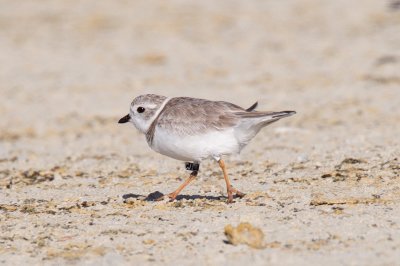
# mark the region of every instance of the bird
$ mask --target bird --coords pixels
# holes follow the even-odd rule
[[[119,124],[130,122],[144,135],[150,148],[156,152],[174,159],[186,162],[186,169],[192,170],[190,176],[174,191],[166,195],[173,201],[188,184],[195,179],[198,174],[200,164],[203,160],[212,159],[218,162],[224,177],[227,189],[227,203],[233,203],[233,194],[238,197],[242,197],[246,195],[233,187],[228,176],[227,167],[222,157],[239,153],[256,135],[262,128],[281,119],[295,114],[295,111],[281,111],[277,112],[265,111],[256,111],[258,101],[246,109],[232,103],[224,101],[217,101],[188,97],[169,97],[153,94],[145,94],[136,97],[131,103],[129,113],[118,120]],[[162,195],[158,200],[162,200],[166,196]]]

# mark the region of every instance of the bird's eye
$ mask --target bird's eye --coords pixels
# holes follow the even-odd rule
[[[145,110],[146,109],[142,107],[138,107],[137,110],[138,113],[143,113]]]

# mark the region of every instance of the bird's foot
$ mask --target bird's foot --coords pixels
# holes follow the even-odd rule
[[[245,193],[241,192],[238,190],[234,188],[233,187],[233,191],[237,197],[242,198],[246,195]]]
[[[178,193],[172,192],[173,193],[169,193],[167,196],[169,197],[170,201],[174,201],[178,195]]]
[[[233,203],[233,194],[236,194],[234,195],[240,198],[243,198],[246,194],[241,192],[233,187],[232,186],[227,190],[228,198],[227,203],[230,204],[228,203]]]
[[[161,201],[165,199],[165,197],[167,197],[171,200],[169,201],[174,201],[178,195],[176,192],[174,192],[164,195],[161,196],[154,200],[157,201]]]

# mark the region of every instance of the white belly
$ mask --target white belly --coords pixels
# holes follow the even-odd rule
[[[214,131],[200,135],[186,136],[182,137],[177,135],[172,135],[162,129],[158,128],[157,127],[151,147],[154,150],[162,154],[178,160],[187,161],[197,161],[199,162],[204,159],[211,157],[217,157],[223,155],[238,153],[240,152],[240,146],[235,136],[233,128],[222,131]]]

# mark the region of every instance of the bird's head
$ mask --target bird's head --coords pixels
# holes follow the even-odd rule
[[[146,95],[141,95],[135,98],[132,102],[130,108],[129,114],[121,118],[117,123],[123,123],[132,122],[134,125],[140,132],[145,133],[147,132],[151,124],[157,116],[161,110],[165,101],[166,101],[167,97],[153,94],[144,94]]]

